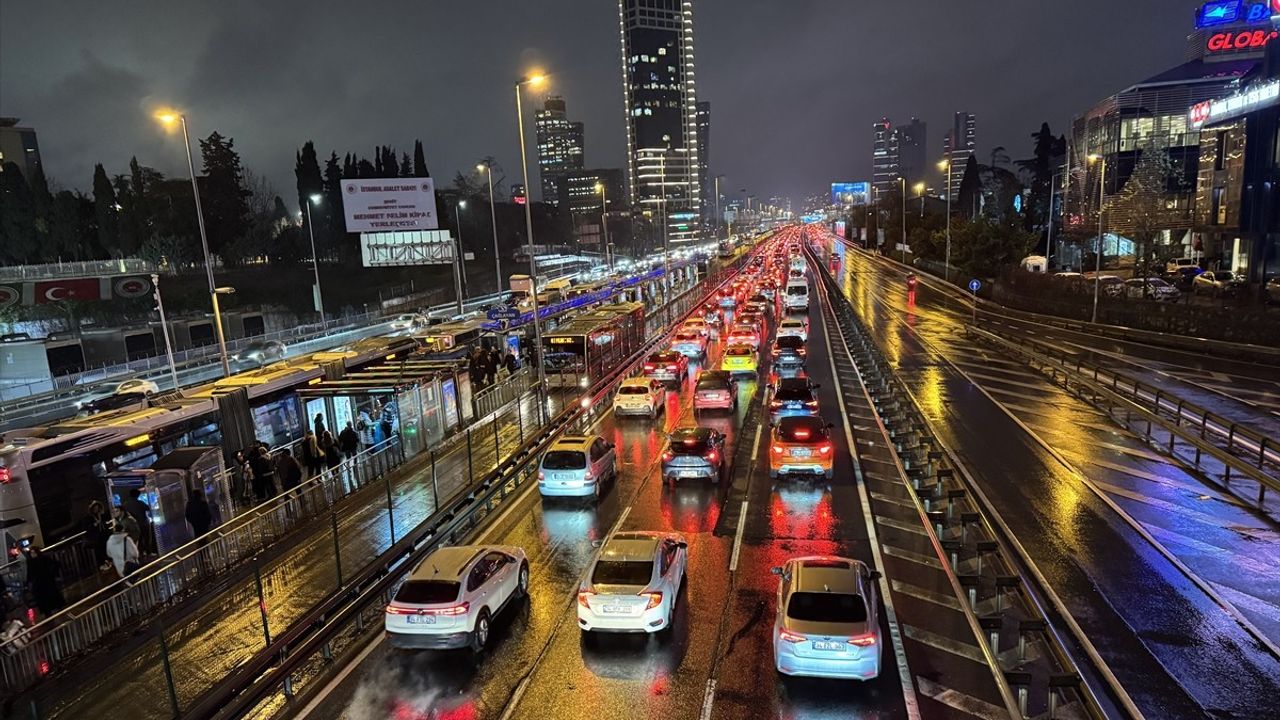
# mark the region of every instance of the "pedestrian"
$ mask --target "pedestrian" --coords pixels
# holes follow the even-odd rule
[[[379,427],[382,433],[384,440],[388,440],[391,438],[393,430],[393,425],[392,420],[388,413],[384,411],[381,416],[379,422]]]
[[[253,474],[252,480],[255,497],[260,503],[275,494],[274,481],[275,473],[267,449],[259,446],[250,460]]]
[[[152,523],[150,517],[150,508],[141,498],[141,492],[137,487],[129,491],[129,499],[124,502],[124,508],[134,519],[137,523],[141,534],[141,541],[136,544],[142,553],[155,553],[155,541]]]
[[[321,435],[326,429],[322,413],[317,413],[314,418],[312,431],[317,436]]]
[[[299,460],[308,478],[317,475],[324,470],[325,458],[315,433],[307,432],[299,445]]]
[[[352,422],[348,421],[345,428],[341,432],[338,437],[338,441],[339,447],[344,456],[349,459],[355,456],[358,452],[360,441],[359,435],[353,426]]]
[[[509,376],[514,375],[518,370],[518,364],[515,355],[509,351],[506,351],[504,358],[504,364],[507,370]]]
[[[237,457],[240,479],[240,490],[237,496],[243,501],[247,502],[251,500],[253,496],[253,491],[254,473],[252,464],[250,460],[256,453],[257,447],[252,447],[238,452]]]
[[[141,566],[139,561],[140,555],[138,545],[129,537],[122,526],[117,526],[107,541],[107,552],[117,572],[121,578],[125,578],[137,570]]]
[[[141,543],[141,530],[136,520],[126,511],[122,505],[118,505],[114,508],[113,515],[113,521],[118,525],[123,525],[125,531],[136,544]],[[104,544],[104,555],[105,553],[105,542]]]
[[[284,448],[276,455],[276,473],[280,480],[282,493],[296,489],[301,485],[303,478],[303,469],[288,448]]]
[[[486,351],[485,359],[487,364],[487,373],[493,382],[497,382],[499,369],[501,366],[500,359],[496,349],[491,348]]]
[[[41,548],[34,546],[30,548],[27,563],[27,576],[35,607],[47,618],[67,606],[60,585],[60,577],[61,565],[57,560],[45,554]]]
[[[84,534],[84,541],[93,553],[96,562],[100,569],[106,570],[109,565],[109,561],[106,554],[106,543],[108,532],[101,502],[95,500],[90,503],[85,515],[81,521],[81,529]]]
[[[192,529],[194,538],[199,539],[208,532],[212,523],[212,512],[202,489],[196,489],[189,495],[185,510],[185,518]]]
[[[321,439],[321,449],[323,453],[326,467],[331,470],[336,468],[341,464],[342,458],[342,454],[337,441],[327,429]]]
[[[367,449],[377,444],[376,431],[376,426],[370,414],[367,410],[361,410],[358,417],[356,427],[357,432],[360,436],[360,441],[363,448]]]

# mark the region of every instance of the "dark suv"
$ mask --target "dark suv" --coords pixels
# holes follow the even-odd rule
[[[725,435],[713,429],[701,427],[695,428],[681,428],[670,433],[668,446],[662,456],[662,478],[666,484],[673,485],[680,479],[701,479],[719,482],[723,480],[725,467]]]

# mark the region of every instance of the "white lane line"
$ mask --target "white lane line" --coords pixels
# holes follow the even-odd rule
[[[753,443],[751,458],[752,465],[754,466],[758,458],[758,454],[760,445],[760,440],[762,435],[763,425],[757,425],[757,427]]]
[[[715,689],[717,681],[714,677],[707,680],[707,686],[700,716],[700,720],[710,720],[714,701]]]
[[[939,684],[922,676],[916,676],[922,694],[940,703],[971,716],[985,720],[999,720],[1009,717],[1006,711],[1002,708],[959,691]]]
[[[743,500],[741,505],[729,567],[730,572],[735,572],[738,564],[739,556],[745,528],[745,519],[747,514],[748,504],[748,500]]]
[[[844,434],[854,468],[856,484],[875,566],[883,572],[878,582],[881,598],[884,603],[900,679],[907,717],[913,720],[920,720],[920,713],[901,635],[901,630],[887,577],[883,573],[886,566],[880,548],[880,543],[872,512],[869,498],[848,416],[844,410],[847,406],[840,382],[835,384]],[[830,332],[824,321],[823,334],[833,378],[838,374]],[[826,302],[826,312],[820,309],[823,318],[827,317],[826,313],[834,311],[824,285],[819,281],[820,304],[824,298]],[[840,339],[847,358],[852,358],[852,353],[841,335]],[[854,367],[859,385],[863,384],[860,372]]]
[[[964,612],[960,602],[953,595],[937,593],[929,589],[895,579],[891,583],[894,591],[928,602],[959,612]]]
[[[905,623],[903,627],[906,637],[944,652],[967,659],[985,667],[986,661],[980,649],[971,643],[960,642],[925,629],[916,627]]]

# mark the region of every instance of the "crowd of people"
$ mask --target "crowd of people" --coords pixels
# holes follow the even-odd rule
[[[472,383],[477,390],[488,387],[496,383],[501,379],[512,376],[519,369],[520,363],[514,354],[506,350],[500,352],[497,348],[476,347],[468,357],[468,367]]]

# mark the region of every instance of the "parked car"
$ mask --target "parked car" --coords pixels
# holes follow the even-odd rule
[[[725,435],[717,430],[703,427],[691,428],[676,429],[670,434],[668,445],[662,455],[661,477],[666,485],[674,485],[682,479],[700,479],[721,482],[724,478],[726,465],[725,450]]]
[[[1204,272],[1200,267],[1195,266],[1181,268],[1175,271],[1166,273],[1164,279],[1181,292],[1191,292],[1192,290],[1195,277]]]
[[[1221,270],[1203,272],[1195,277],[1192,286],[1192,291],[1197,294],[1207,293],[1215,297],[1224,296],[1234,296],[1244,284],[1243,280],[1233,272]]]
[[[1099,283],[1100,285],[1098,292],[1108,297],[1117,298],[1124,296],[1125,290],[1124,279],[1114,275],[1103,274],[1096,276],[1096,280],[1089,278]],[[1090,285],[1088,289],[1091,293],[1094,288]]]
[[[602,482],[616,477],[616,451],[613,445],[599,436],[567,435],[558,438],[544,454],[539,463],[538,486],[540,494],[545,497],[576,496],[600,496]]]
[[[1267,304],[1280,304],[1280,276],[1273,276],[1264,284],[1264,299]]]
[[[1199,261],[1194,258],[1176,258],[1170,259],[1166,262],[1165,273],[1173,273],[1181,271],[1185,269],[1194,268],[1199,269]]]
[[[1143,299],[1144,297],[1161,301],[1175,301],[1181,298],[1181,292],[1172,285],[1157,277],[1150,277],[1145,279],[1141,278],[1134,278],[1125,281],[1125,294],[1128,299]]]
[[[399,315],[391,321],[390,328],[395,331],[413,330],[428,327],[428,320],[424,315],[415,313]]]
[[[773,638],[776,671],[786,675],[841,679],[871,680],[879,676],[882,646],[878,619],[875,582],[881,575],[859,560],[833,556],[806,556],[789,559],[784,565],[771,569],[779,578]]]
[[[242,367],[263,366],[284,359],[287,349],[283,342],[275,340],[252,342],[241,351],[230,356],[232,361]]]
[[[606,540],[581,585],[577,597],[577,614],[579,627],[583,632],[602,631],[655,633],[670,627],[676,601],[685,576],[688,548],[687,541],[678,532],[617,532]]]
[[[470,648],[475,652],[482,651],[489,641],[492,618],[512,603],[527,597],[530,574],[526,554],[521,548],[510,546],[462,546],[439,548],[424,559],[401,585],[384,611],[386,636],[391,646],[399,648],[426,649]]]

